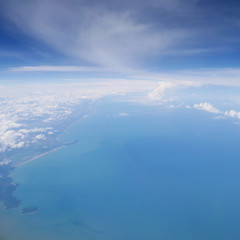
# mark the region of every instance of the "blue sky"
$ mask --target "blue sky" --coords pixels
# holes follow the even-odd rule
[[[169,0],[152,0],[148,1],[138,0],[129,1],[107,0],[95,1],[67,0],[25,0],[17,1],[1,0],[0,16],[0,59],[2,79],[28,78],[33,76],[41,78],[62,76],[67,77],[89,77],[103,76],[107,77],[149,74],[157,74],[170,73],[194,69],[213,69],[217,71],[224,69],[237,69],[239,65],[240,18],[239,14],[240,6],[239,1]],[[25,68],[33,65],[35,68]]]

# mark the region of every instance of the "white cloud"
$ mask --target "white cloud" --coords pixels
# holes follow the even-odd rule
[[[203,110],[209,112],[217,114],[221,114],[221,111],[215,108],[212,104],[205,102],[206,103],[195,104],[193,107],[199,110]]]
[[[129,116],[129,114],[125,112],[121,112],[123,113],[119,113],[118,116],[120,117],[124,117]]]
[[[106,81],[96,82],[85,82],[76,84],[42,85],[35,85],[30,87],[22,86],[0,88],[0,151],[2,152],[20,148],[27,147],[41,139],[43,140],[47,138],[43,133],[50,135],[56,131],[55,127],[62,122],[62,121],[72,117],[78,111],[74,108],[80,105],[84,102],[88,101],[89,103],[106,96],[123,96],[126,94],[136,92],[141,93],[145,93],[151,90],[156,86],[156,82],[140,81],[115,80],[111,82]]]
[[[60,131],[56,127],[61,125],[63,121],[70,119],[77,116],[81,104],[94,104],[97,100],[107,96],[119,96],[117,100],[136,102],[140,104],[162,104],[171,102],[170,107],[179,107],[194,108],[210,112],[222,116],[240,119],[240,113],[234,110],[226,111],[221,111],[208,102],[196,104],[192,107],[187,102],[192,96],[185,96],[185,89],[197,91],[197,87],[202,86],[196,83],[188,81],[175,82],[169,81],[138,80],[114,79],[115,80],[104,79],[96,80],[94,79],[90,82],[69,83],[25,86],[8,87],[0,88],[0,152],[9,151],[25,147],[29,147],[40,140],[47,139],[54,133]],[[122,112],[117,116],[127,116],[127,112]],[[180,91],[184,91],[181,96],[179,94]]]
[[[205,102],[206,103],[195,104],[193,107],[199,110],[202,110],[216,114],[218,114],[218,116],[213,117],[216,119],[223,119],[227,117],[235,118],[240,119],[240,112],[238,112],[234,110],[225,111],[221,111],[213,106],[212,104]]]
[[[158,83],[158,87],[153,90],[153,91],[148,94],[148,97],[150,100],[157,101],[161,100],[163,98],[166,91],[167,90],[171,88],[173,88],[177,86],[174,83],[170,82],[165,82],[163,81]]]
[[[224,115],[229,117],[236,118],[240,119],[240,112],[238,112],[234,110],[229,110],[231,111],[226,111],[225,110]]]
[[[0,152],[4,152],[4,151],[12,149],[21,148],[23,147],[25,143],[21,140],[24,138],[23,134],[17,132],[13,130],[8,130],[1,134],[0,139]]]
[[[7,165],[12,162],[10,161],[12,160],[2,160],[4,161],[0,161],[0,166]]]
[[[38,134],[40,135],[36,135],[35,138],[35,139],[40,140],[45,140],[46,138],[44,134]]]

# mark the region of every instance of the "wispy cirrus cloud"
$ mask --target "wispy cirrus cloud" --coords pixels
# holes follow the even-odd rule
[[[65,1],[42,1],[41,2],[35,0],[25,5],[21,3],[14,3],[9,10],[11,13],[11,20],[23,31],[27,34],[38,39],[51,46],[52,48],[69,56],[85,60],[98,65],[110,67],[113,69],[123,68],[131,64],[139,58],[153,53],[158,50],[163,48],[172,43],[174,38],[181,36],[180,31],[170,31],[166,29],[160,33],[155,31],[149,24],[142,23],[135,21],[130,12],[126,11],[110,11],[107,9],[96,8],[88,5],[78,5],[74,6],[75,2],[71,0],[69,4]]]
[[[191,1],[187,0],[181,1],[175,0],[167,1],[163,0],[159,1],[154,0],[147,2],[140,0],[135,0],[131,3],[114,0],[111,4],[109,1],[93,1],[89,2],[70,0],[69,1],[63,0],[37,0],[27,1],[27,0],[11,2],[3,0],[2,14],[13,25],[17,27],[17,30],[57,51],[80,61],[83,61],[116,70],[139,66],[153,57],[160,57],[166,55],[197,53],[210,50],[216,46],[193,46],[196,41],[201,45],[199,41],[206,31],[206,26],[198,25],[197,31],[189,23],[189,19],[193,20],[194,13],[199,12],[196,7],[196,1]],[[201,10],[201,15],[205,12]],[[181,20],[181,25],[177,23]]]
[[[66,64],[86,65],[102,67],[110,71],[121,72],[138,69],[162,69],[166,66],[170,69],[195,65],[202,66],[214,65],[222,57],[235,58],[239,51],[239,37],[236,33],[239,29],[239,16],[233,14],[239,6],[239,2],[231,0],[227,3],[212,1],[202,3],[196,0],[152,0],[148,1],[138,0],[127,1],[113,0],[88,1],[82,0],[28,0],[16,1],[2,0],[0,12],[2,23],[0,27],[1,37],[3,36],[6,47],[0,46],[0,51],[13,51],[17,49],[24,57],[28,56],[36,62],[51,62],[59,65]],[[225,66],[230,65],[227,60]],[[226,61],[223,59],[221,63]]]

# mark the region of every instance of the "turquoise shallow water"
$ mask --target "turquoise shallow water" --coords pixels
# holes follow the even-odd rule
[[[227,120],[215,120],[209,113],[178,109],[172,110],[155,107],[143,107],[118,103],[105,102],[87,118],[71,126],[62,137],[63,141],[78,140],[76,144],[72,145],[51,153],[15,170],[13,175],[16,182],[21,184],[15,195],[22,200],[21,207],[30,206],[39,206],[39,211],[32,215],[21,215],[19,209],[6,211],[1,208],[0,223],[0,239],[9,240],[44,240],[48,239],[91,240],[190,240],[236,240],[240,238],[239,222],[240,218],[240,191],[239,186],[240,174],[239,153],[240,127]],[[123,111],[129,112],[129,116],[121,117],[117,115]]]

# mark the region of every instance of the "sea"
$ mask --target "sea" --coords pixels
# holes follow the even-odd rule
[[[11,176],[15,183],[20,184],[14,195],[21,200],[21,208],[32,206],[38,206],[39,210],[33,214],[22,215],[20,208],[7,210],[0,204],[0,240],[204,240],[240,240],[240,125],[230,119],[215,119],[213,114],[199,110],[161,106],[151,106],[134,103],[119,102],[106,99],[97,105],[87,118],[80,119],[66,129],[60,139],[64,142],[75,142],[38,158],[31,162],[15,169]]]

